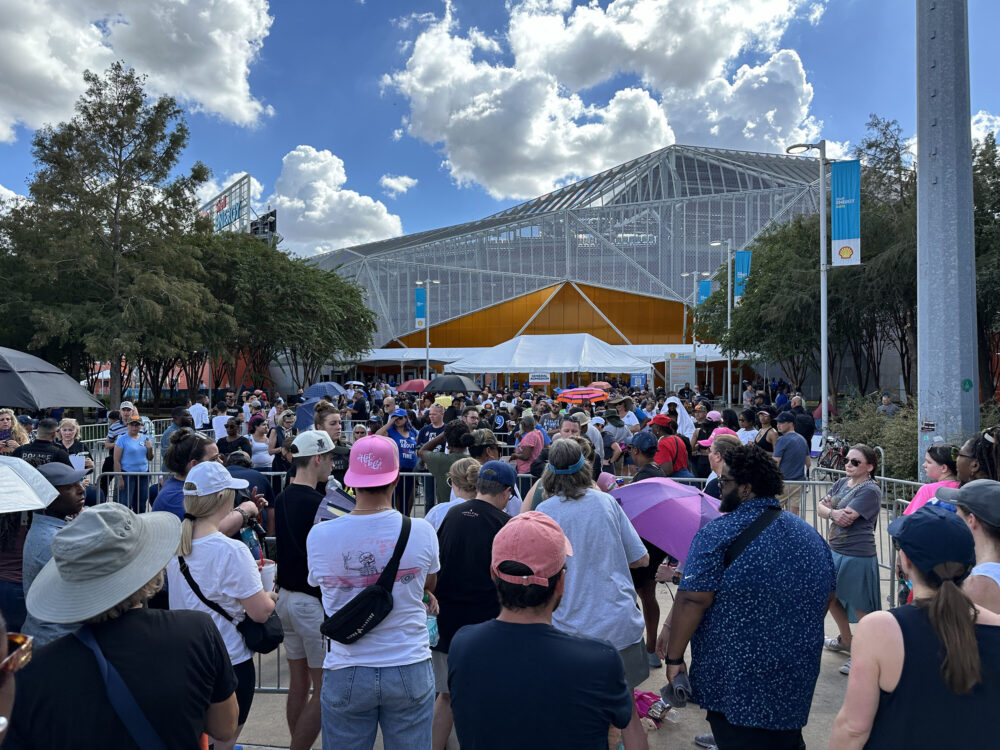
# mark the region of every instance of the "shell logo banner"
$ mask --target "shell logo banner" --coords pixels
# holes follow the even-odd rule
[[[856,160],[833,162],[831,172],[832,247],[832,267],[860,265],[860,162]]]

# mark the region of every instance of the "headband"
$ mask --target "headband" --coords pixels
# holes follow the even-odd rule
[[[560,475],[569,475],[577,473],[585,465],[585,457],[581,454],[580,458],[573,464],[563,469],[557,469],[550,461],[549,466],[553,474]]]

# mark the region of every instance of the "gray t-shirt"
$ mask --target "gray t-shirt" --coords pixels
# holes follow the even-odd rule
[[[643,557],[647,550],[621,507],[613,497],[596,489],[589,489],[579,500],[568,500],[556,495],[539,503],[537,510],[551,517],[560,525],[573,547],[573,555],[567,559],[565,595],[553,615],[552,624],[562,632],[607,640],[619,651],[640,641],[644,630],[644,619],[636,604],[636,596],[628,564]]]
[[[851,508],[860,515],[849,527],[841,527],[831,522],[829,541],[832,550],[840,554],[861,557],[871,557],[876,555],[874,530],[881,504],[881,489],[877,482],[869,480],[852,488],[848,484],[848,478],[844,477],[837,481],[831,489],[830,494],[833,500],[835,509]]]
[[[797,433],[793,431],[779,436],[774,446],[773,457],[781,459],[779,466],[785,480],[805,480],[805,463],[806,457],[809,453],[809,446],[805,439]]]

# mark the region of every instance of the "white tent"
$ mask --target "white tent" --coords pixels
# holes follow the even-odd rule
[[[535,372],[558,373],[586,372],[609,373],[649,373],[650,363],[625,353],[588,333],[549,335],[521,335],[503,343],[444,365],[444,372],[467,373],[528,373]]]

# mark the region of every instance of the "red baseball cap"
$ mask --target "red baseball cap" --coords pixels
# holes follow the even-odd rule
[[[652,424],[654,424],[665,427],[671,425],[673,421],[668,415],[664,414],[657,414],[650,420]]]
[[[557,522],[547,515],[537,511],[529,511],[513,517],[495,536],[492,549],[491,573],[496,577],[512,584],[548,586],[550,578],[560,571],[565,566],[565,558],[572,555],[572,546]],[[532,575],[512,575],[499,572],[497,567],[506,560],[521,563],[531,570]]]

